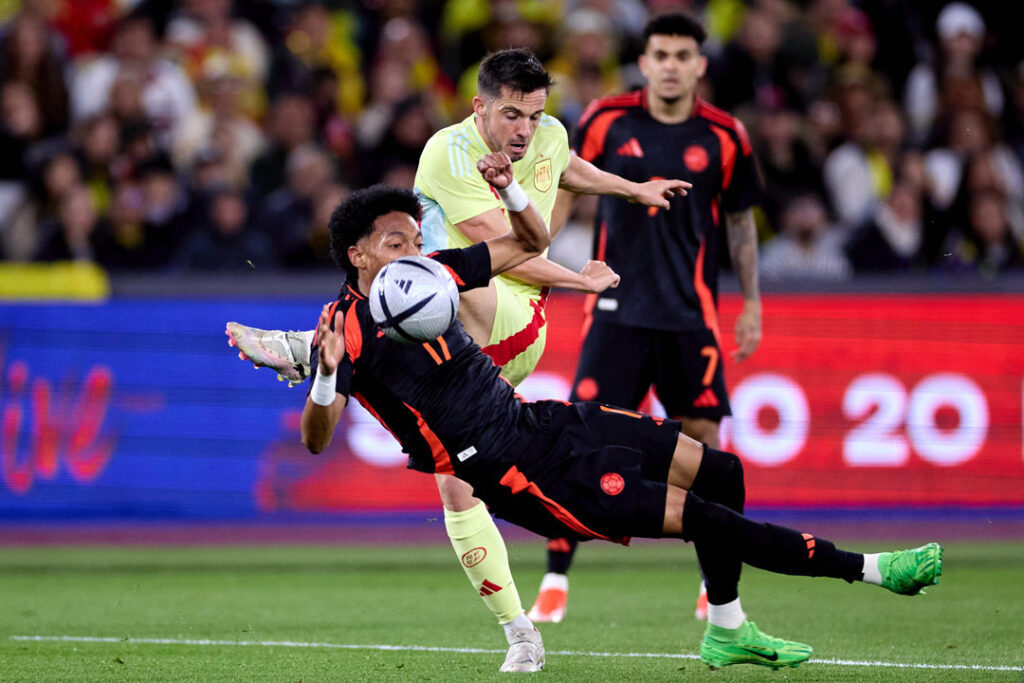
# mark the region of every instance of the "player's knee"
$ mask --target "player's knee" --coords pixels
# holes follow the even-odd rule
[[[708,447],[705,449],[704,458],[699,476],[705,479],[705,485],[709,492],[714,492],[710,498],[725,505],[735,511],[742,512],[745,504],[745,486],[743,466],[741,460],[733,453]]]

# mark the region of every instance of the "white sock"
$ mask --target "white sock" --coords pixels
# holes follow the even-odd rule
[[[531,620],[526,615],[524,611],[516,617],[513,620],[502,625],[504,629],[507,639],[511,638],[512,629],[533,629],[535,628]],[[513,641],[509,640],[510,644]]]
[[[741,607],[740,599],[738,598],[730,602],[722,605],[708,604],[708,623],[722,628],[731,629],[739,628],[745,620],[746,616]]]
[[[863,575],[863,581],[869,583],[877,585],[881,585],[882,579],[879,568],[879,562],[880,552],[873,554],[864,554]]]
[[[548,589],[557,589],[567,592],[568,588],[568,582],[567,575],[549,572],[544,575],[540,588],[541,592]]]

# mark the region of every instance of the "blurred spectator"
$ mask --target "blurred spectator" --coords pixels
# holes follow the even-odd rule
[[[820,197],[812,194],[805,194],[794,199],[783,210],[781,221],[782,233],[764,246],[760,260],[760,268],[763,282],[805,282],[846,281],[852,276],[852,269],[842,249],[842,237],[840,231],[829,225],[825,207]]]
[[[548,112],[567,122],[576,122],[591,100],[609,93],[622,91],[623,87],[619,72],[620,66],[616,34],[609,17],[594,9],[579,9],[566,17],[566,31],[562,34],[558,53],[545,67],[559,85],[549,97]]]
[[[348,188],[341,184],[333,183],[317,194],[313,202],[312,225],[309,242],[313,265],[323,267],[333,267],[334,263],[330,251],[330,240],[329,219],[334,210],[349,194]],[[390,178],[386,181],[389,185],[412,187],[411,178],[408,185],[404,185],[395,178]],[[415,174],[415,166],[411,171]]]
[[[890,99],[872,102],[867,118],[857,129],[855,138],[832,151],[823,165],[824,183],[841,228],[850,229],[863,223],[891,191],[896,168],[903,143],[905,129],[899,108]]]
[[[52,22],[66,41],[68,57],[73,60],[107,50],[118,15],[122,10],[121,4],[115,0],[66,0],[58,3]]]
[[[777,230],[781,208],[797,195],[809,192],[823,194],[824,188],[821,178],[820,168],[801,132],[801,120],[799,112],[776,103],[767,103],[758,109],[753,128],[753,141],[762,170],[765,184],[762,206],[773,230]]]
[[[28,85],[20,82],[14,81],[0,84],[0,179],[22,180],[27,176],[26,153],[31,145],[40,140],[43,134],[43,120],[37,101]]]
[[[101,219],[92,203],[90,193],[84,186],[76,185],[65,192],[60,201],[57,216],[46,221],[41,228],[40,243],[35,258],[41,261],[58,261],[73,260],[92,261],[96,258],[93,244]]]
[[[246,19],[232,15],[232,0],[185,0],[180,11],[173,16],[167,27],[166,42],[172,51],[177,51],[180,63],[184,66],[197,89],[201,88],[209,77],[210,60],[229,63],[233,74],[238,80],[235,84],[239,89],[238,96],[240,110],[251,116],[259,116],[265,108],[265,94],[262,86],[269,74],[270,51],[260,32]]]
[[[379,144],[366,155],[367,163],[363,165],[363,182],[368,185],[379,182],[387,170],[397,166],[410,166],[415,169],[424,146],[438,126],[437,121],[431,118],[431,112],[426,98],[416,93],[395,104],[389,118],[391,122]]]
[[[314,112],[310,98],[298,92],[285,92],[278,96],[274,101],[266,123],[267,144],[263,151],[253,162],[250,175],[252,193],[258,197],[265,197],[284,185],[286,181],[285,168],[288,156],[292,150],[314,141]]]
[[[115,99],[112,89],[121,78],[131,78],[131,84],[126,86],[135,90],[145,118],[155,128],[158,142],[165,148],[169,148],[172,138],[172,132],[181,121],[195,112],[196,100],[192,85],[182,69],[159,55],[160,48],[151,19],[143,14],[130,14],[119,21],[112,42],[112,52],[83,63],[78,69],[72,84],[72,114],[77,121],[99,112]]]
[[[927,140],[940,113],[941,104],[945,99],[961,97],[965,85],[970,84],[979,90],[981,102],[990,114],[997,117],[1001,115],[1004,107],[1004,95],[997,74],[980,60],[986,32],[986,26],[980,14],[971,6],[962,2],[951,2],[944,7],[937,18],[936,30],[939,41],[939,51],[932,61],[919,63],[910,74],[906,87],[904,106],[908,116],[909,128],[912,140],[919,143]]]
[[[877,209],[871,218],[851,235],[845,247],[846,255],[856,273],[903,273],[924,269],[922,203],[921,190],[912,182],[901,180],[896,183],[888,197]]]
[[[0,42],[0,76],[3,82],[20,82],[32,89],[40,114],[43,135],[60,134],[66,130],[69,116],[69,104],[68,91],[64,77],[64,65],[61,57],[51,43],[43,19],[24,13],[14,19]]]
[[[261,206],[258,221],[261,228],[269,237],[280,262],[285,266],[298,268],[312,264],[315,260],[310,242],[311,238],[314,200],[334,183],[335,176],[333,160],[322,148],[313,144],[296,147],[289,155],[286,166],[287,184],[270,195]]]
[[[113,170],[121,148],[121,129],[119,123],[112,115],[105,113],[90,118],[77,128],[73,139],[81,159],[83,179],[91,194],[94,206],[101,214],[106,214],[109,208],[113,182]]]
[[[156,261],[153,265],[162,266],[167,264],[178,247],[186,237],[190,227],[186,219],[190,203],[189,194],[185,185],[175,172],[174,168],[166,154],[160,153],[145,160],[135,168],[135,177],[144,199],[143,220],[148,241],[161,245],[165,253],[155,255]]]
[[[223,188],[211,196],[206,213],[185,240],[172,264],[172,269],[220,272],[262,270],[274,267],[274,254],[266,234],[255,230],[244,195],[238,190]]]
[[[968,222],[966,230],[952,233],[942,265],[953,272],[970,272],[991,279],[1004,272],[1021,269],[1024,263],[1021,247],[1013,238],[1005,212],[1005,199],[997,190],[979,191],[971,197],[968,213]]]
[[[139,270],[153,270],[164,266],[172,256],[174,247],[171,235],[146,221],[146,195],[141,185],[132,179],[120,183],[114,187],[109,212],[109,220],[98,233],[95,241],[96,259],[103,266],[114,271]]]
[[[272,101],[282,92],[299,92],[312,93],[314,72],[324,67],[336,76],[336,88],[333,99],[339,112],[346,116],[355,117],[364,101],[365,84],[362,72],[362,55],[354,39],[358,26],[353,13],[329,10],[324,4],[316,2],[301,2],[293,12],[284,39],[273,50],[269,82],[269,94]]]
[[[714,103],[727,110],[735,110],[758,99],[778,100],[783,89],[779,65],[775,59],[780,45],[782,28],[771,14],[753,5],[748,9],[743,23],[739,31],[725,47],[720,57],[711,62],[711,78],[714,89]],[[769,90],[768,96],[758,97],[759,91]]]
[[[217,148],[232,168],[232,184],[237,185],[245,184],[250,165],[265,148],[266,143],[263,133],[253,120],[249,119],[244,113],[242,99],[246,77],[244,68],[228,53],[212,51],[207,54],[202,69],[199,84],[203,107],[182,119],[174,135],[175,141],[173,151],[176,166],[183,169],[190,168],[199,149],[210,147]]]
[[[984,110],[962,109],[956,112],[939,127],[945,144],[928,151],[925,156],[925,169],[928,181],[929,197],[939,216],[938,228],[948,230],[950,226],[964,223],[970,197],[975,191],[994,190],[1002,195],[1007,203],[1004,212],[1019,239],[1024,237],[1024,171],[1016,156],[993,138],[997,133],[994,120]],[[936,233],[930,239],[932,246],[945,243],[944,234]]]

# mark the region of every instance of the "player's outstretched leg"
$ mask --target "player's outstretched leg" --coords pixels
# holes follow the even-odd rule
[[[538,596],[528,615],[532,621],[540,623],[559,623],[564,617],[566,612],[568,591],[568,581],[567,574],[578,542],[569,538],[549,539],[547,546],[547,572],[543,577]]]
[[[713,668],[746,663],[777,669],[785,667],[795,667],[808,659],[812,653],[812,648],[806,644],[780,639],[761,632],[753,621],[744,621],[740,627],[733,629],[724,628],[708,623],[700,649],[701,660]]]
[[[257,367],[268,367],[277,372],[280,381],[288,381],[290,386],[302,382],[310,375],[310,348],[313,334],[312,330],[300,331],[264,330],[243,325],[236,322],[227,322],[226,331],[230,345],[238,348],[240,358],[250,361]]]

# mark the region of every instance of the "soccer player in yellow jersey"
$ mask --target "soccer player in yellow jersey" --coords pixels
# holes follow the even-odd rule
[[[561,227],[569,203],[556,202],[559,189],[578,194],[608,194],[668,210],[671,195],[685,194],[690,184],[676,180],[657,180],[638,184],[601,170],[570,153],[567,133],[561,123],[543,112],[552,80],[535,56],[527,50],[513,49],[493,53],[481,63],[472,116],[435,134],[423,149],[414,186],[423,210],[424,252],[467,246],[509,232],[506,206],[476,169],[476,162],[491,152],[505,152],[512,161],[516,188],[523,204],[532,202],[547,225]],[[492,280],[490,286],[462,294],[459,316],[468,334],[502,370],[501,375],[516,385],[532,372],[544,349],[546,330],[544,307],[548,287],[561,287],[595,294],[618,284],[618,277],[604,262],[590,261],[578,274],[542,257],[534,258]],[[471,583],[505,629],[509,650],[501,671],[532,672],[542,669],[544,658],[541,637],[525,614],[513,581],[503,540],[484,504],[473,495],[472,486],[450,475],[435,474],[445,511],[445,523],[450,540]],[[262,330],[228,322],[228,335],[247,360],[273,369],[290,381],[300,381],[308,375],[311,332],[295,333]],[[466,563],[467,557],[484,559]]]

